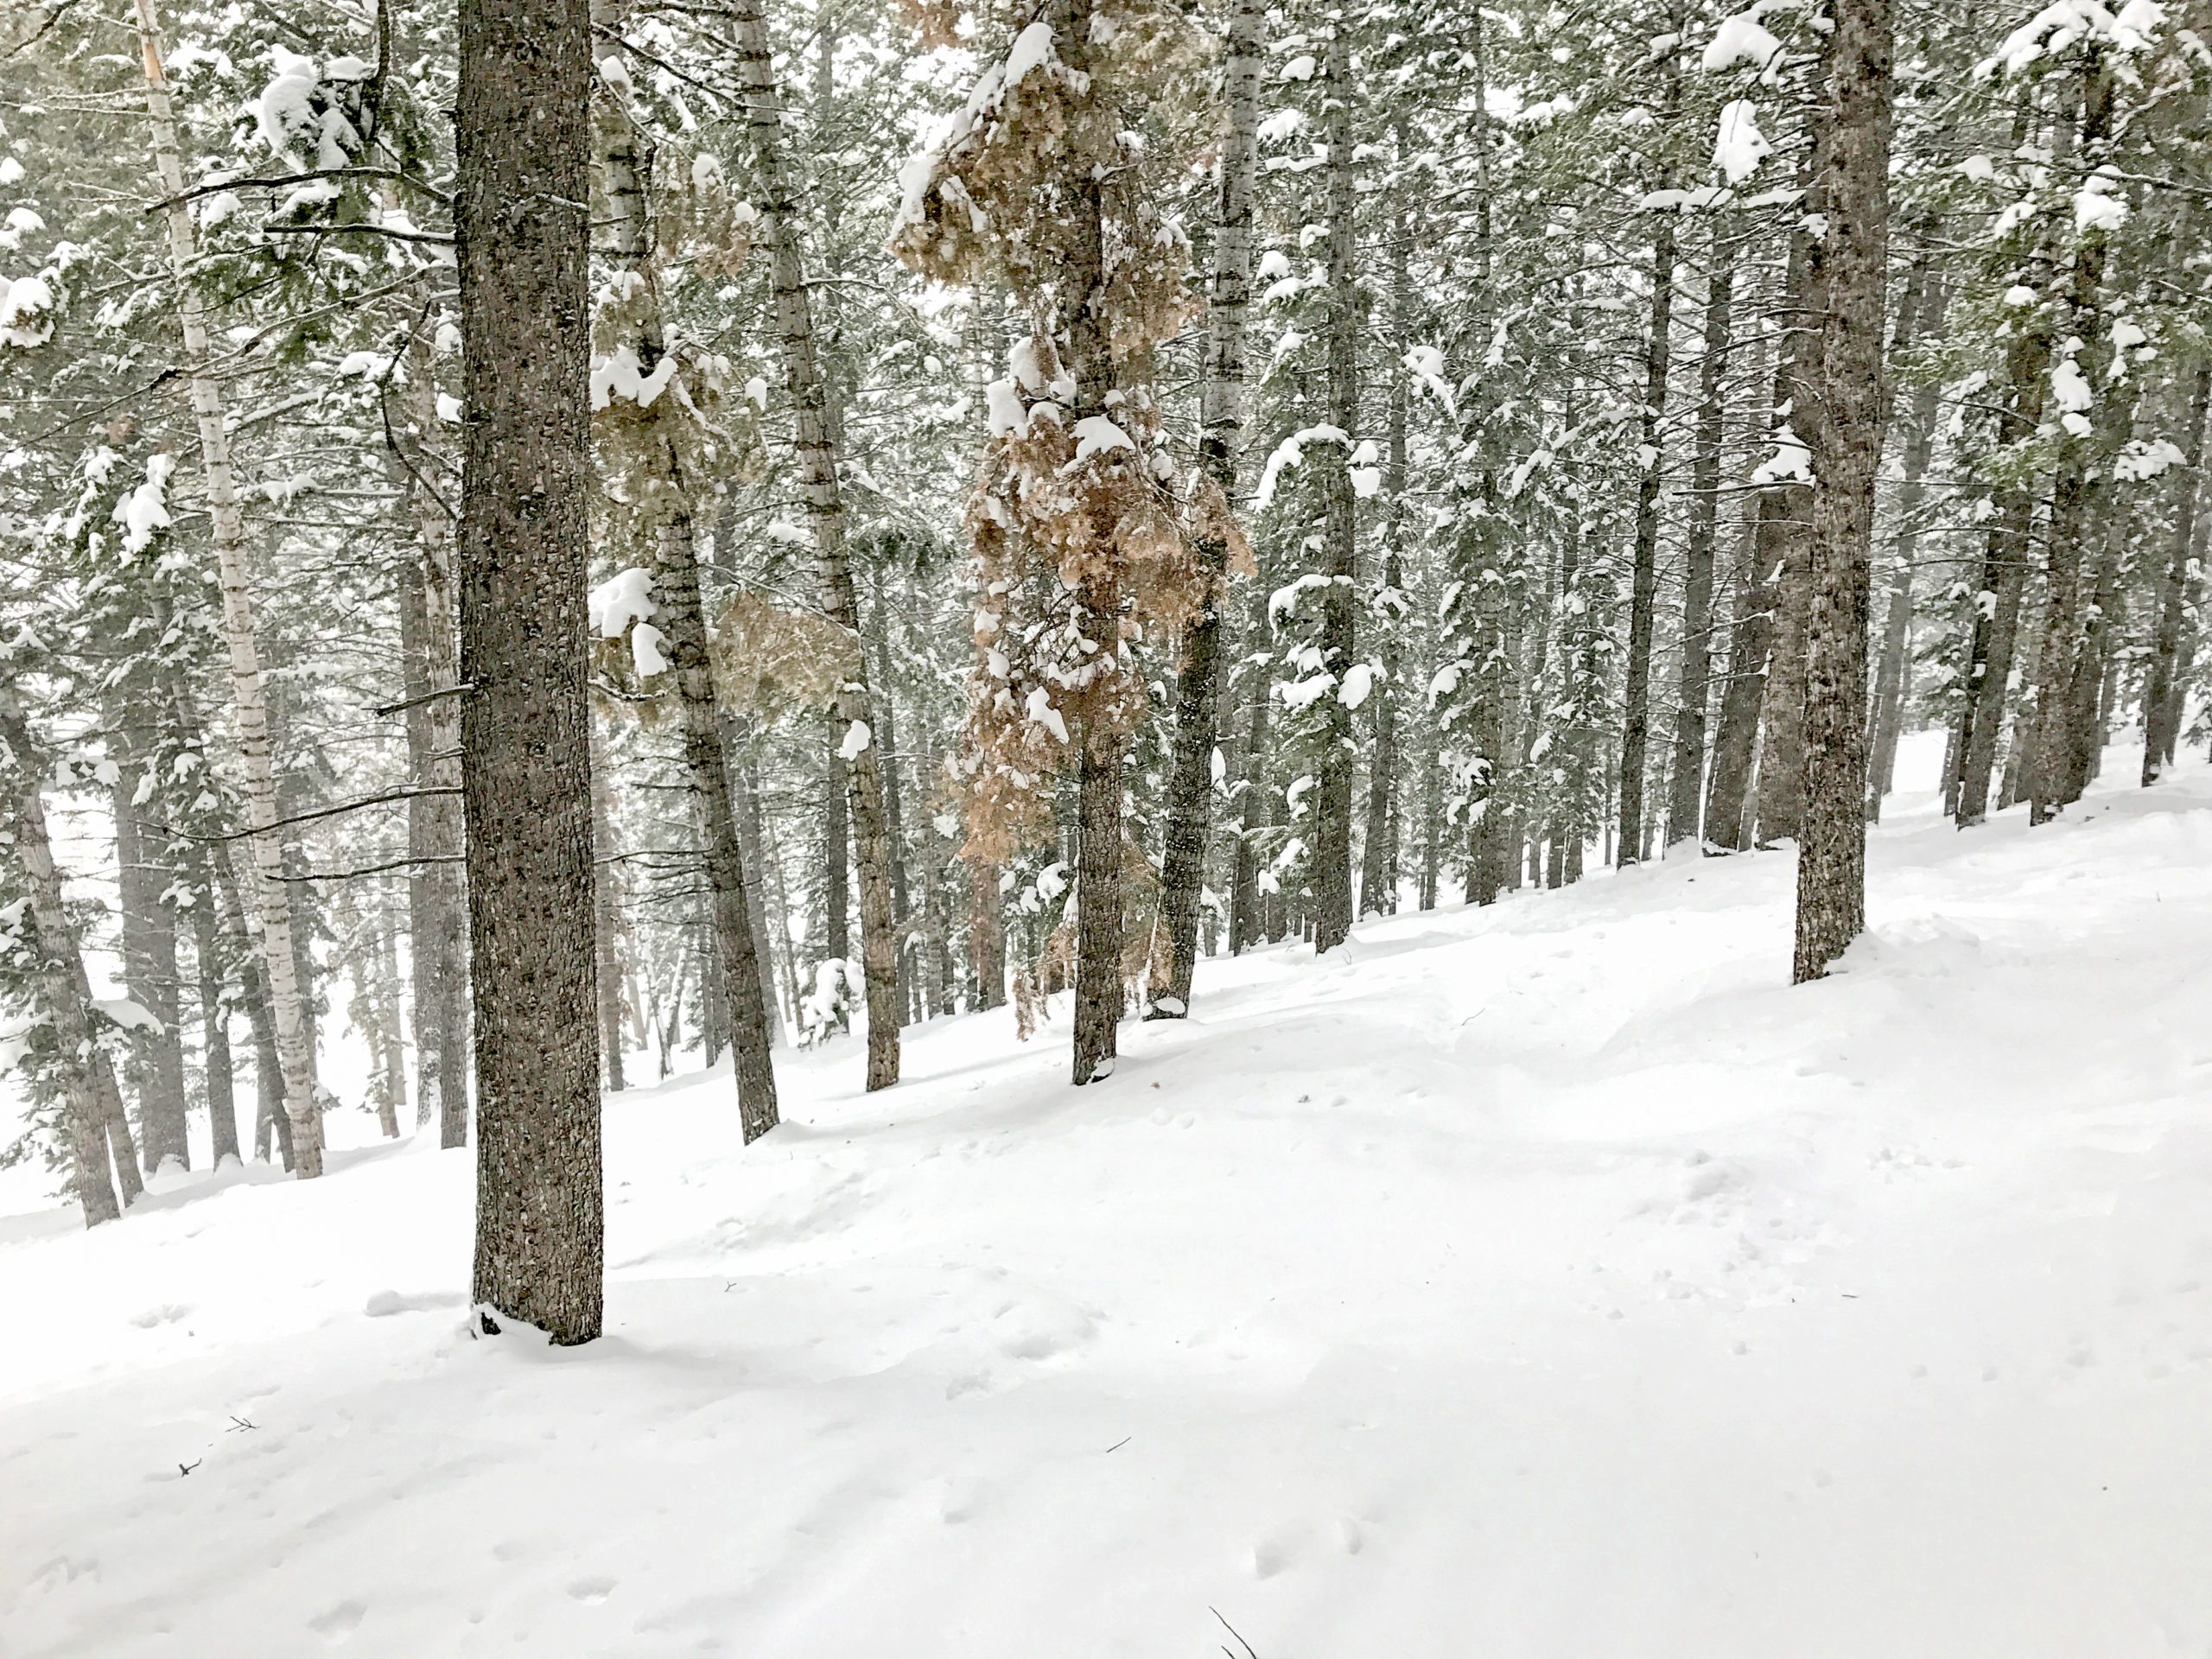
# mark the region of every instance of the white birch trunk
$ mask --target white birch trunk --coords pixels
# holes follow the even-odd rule
[[[321,1140],[294,954],[289,898],[283,877],[268,714],[259,664],[246,537],[236,493],[222,394],[211,370],[205,312],[191,281],[196,243],[175,122],[161,58],[158,25],[151,0],[136,0],[136,16],[147,87],[146,99],[181,325],[193,409],[198,428],[221,599],[223,632],[229,658],[234,744],[240,775],[259,925],[256,942],[267,982],[284,1087],[285,1109],[292,1128],[296,1173],[304,1179],[322,1173]]]

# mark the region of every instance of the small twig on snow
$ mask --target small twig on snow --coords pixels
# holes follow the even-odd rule
[[[1216,1608],[1210,1606],[1209,1610],[1242,1647],[1246,1659],[1258,1659],[1250,1645]],[[1235,1652],[1224,1644],[1222,1650],[1231,1659],[1237,1659]]]

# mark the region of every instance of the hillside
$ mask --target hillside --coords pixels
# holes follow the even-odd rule
[[[2193,760],[2166,789],[2107,788],[2033,836],[2017,812],[1963,837],[1931,811],[1926,738],[1873,850],[1870,931],[1827,982],[1788,987],[1789,855],[1681,861],[1499,904],[1367,923],[1340,956],[1281,948],[1203,966],[1192,1021],[1129,1026],[1111,1083],[1071,1090],[1062,1038],[1020,1046],[1003,1011],[910,1032],[905,1086],[863,1097],[856,1045],[785,1061],[785,1127],[741,1153],[728,1074],[682,1077],[608,1104],[608,1337],[575,1351],[473,1343],[463,1332],[471,1163],[408,1144],[334,1152],[332,1179],[303,1187],[254,1170],[169,1181],[122,1224],[86,1235],[59,1208],[1,1217],[0,1653],[41,1656],[728,1654],[750,1659],[1208,1656],[1240,1637],[1261,1659],[1805,1659],[2203,1654],[2212,1643],[2212,1522],[2200,1475],[2212,1460],[2212,772]]]

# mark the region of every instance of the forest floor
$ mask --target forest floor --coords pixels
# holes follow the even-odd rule
[[[785,1061],[786,1126],[742,1151],[726,1071],[628,1092],[608,1108],[609,1336],[575,1351],[463,1334],[472,1162],[404,1144],[340,1152],[312,1186],[234,1171],[170,1179],[123,1224],[85,1236],[56,1208],[0,1219],[0,1653],[46,1656],[726,1653],[744,1659],[1203,1659],[1243,1638],[1259,1659],[2126,1659],[2212,1646],[2212,769],[2138,792],[2131,751],[2069,820],[2030,835],[2019,813],[1961,836],[1935,815],[1925,738],[1873,845],[1871,932],[1827,982],[1790,988],[1789,855],[1670,862],[1496,906],[1372,922],[1325,963],[1295,947],[1205,965],[1190,1022],[1130,1025],[1110,1084],[1068,1089],[1064,1021],[1024,1046],[1003,1012],[913,1031],[898,1090],[862,1096],[857,1046]]]

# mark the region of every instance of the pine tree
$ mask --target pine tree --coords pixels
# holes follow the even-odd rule
[[[487,1333],[510,1316],[544,1330],[556,1344],[586,1343],[601,1333],[603,1296],[603,1215],[594,972],[589,711],[585,676],[590,342],[587,309],[587,202],[589,187],[590,22],[584,0],[549,7],[503,0],[464,0],[461,13],[458,190],[454,200],[463,354],[464,474],[457,549],[470,952],[475,1016],[478,1205],[473,1296]]]

